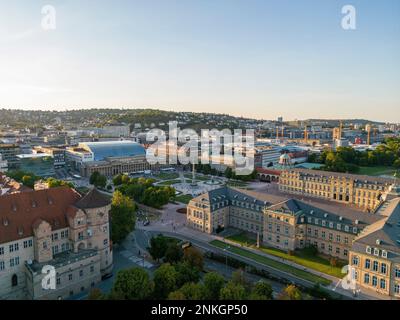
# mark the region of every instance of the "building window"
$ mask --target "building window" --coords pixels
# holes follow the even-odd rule
[[[108,245],[108,239],[104,239],[103,243],[105,246]]]
[[[344,248],[343,255],[347,257],[348,255],[348,251],[349,250],[345,249]]]
[[[0,271],[3,271],[5,269],[5,265],[4,261],[0,261]]]
[[[366,259],[365,262],[365,268],[368,269],[370,268],[370,259]]]
[[[80,270],[79,273],[80,277],[84,276],[83,275],[83,270]]]
[[[4,247],[0,247],[0,255],[4,255]]]
[[[381,266],[381,272],[382,274],[386,274],[387,270],[387,265],[384,263],[382,263]]]
[[[385,279],[381,279],[380,282],[380,288],[382,289],[386,289],[386,283]]]
[[[378,277],[374,276],[372,278],[372,286],[376,287],[377,285],[377,278]]]
[[[398,267],[396,267],[395,270],[395,276],[396,278],[400,278],[400,268]]]
[[[56,284],[59,285],[61,284],[61,279],[58,277],[56,280]]]
[[[90,268],[90,272],[94,272],[94,266],[91,266]]]
[[[370,278],[369,274],[365,274],[364,277],[364,282],[365,284],[369,284]]]
[[[12,287],[14,287],[18,286],[18,277],[15,273],[12,277],[11,281]]]
[[[395,294],[400,294],[400,284],[395,284],[394,286],[394,290]]]
[[[352,264],[358,266],[359,261],[359,257],[357,256],[353,256],[352,260]]]
[[[71,274],[68,275],[68,280],[71,281],[72,281],[73,277],[73,275]]]
[[[378,271],[378,263],[379,262],[375,261],[373,263],[373,271]]]

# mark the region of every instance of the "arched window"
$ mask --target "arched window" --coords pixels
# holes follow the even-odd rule
[[[11,281],[12,283],[12,287],[14,287],[18,285],[18,277],[15,273],[12,277]]]

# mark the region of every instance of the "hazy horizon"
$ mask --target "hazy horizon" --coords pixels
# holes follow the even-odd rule
[[[71,0],[37,1],[22,0],[0,4],[0,108],[30,110],[46,109],[52,110],[104,108],[157,109],[169,111],[220,113],[251,118],[274,120],[281,115],[286,121],[298,119],[365,119],[384,122],[400,122],[400,2],[395,0],[350,1],[332,0],[327,1],[309,0],[298,2],[287,0],[218,0],[187,1],[179,0],[128,1],[122,0],[115,2],[100,0],[95,2]],[[341,28],[342,6],[352,4],[357,10],[357,30],[345,30]],[[45,31],[41,27],[41,7],[50,3],[56,10],[56,30]]]

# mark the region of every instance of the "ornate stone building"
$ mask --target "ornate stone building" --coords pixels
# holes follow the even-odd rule
[[[110,200],[94,188],[84,198],[74,190],[66,187],[57,188],[6,195],[0,198],[0,299],[64,299],[91,288],[100,281],[101,277],[111,272],[113,264],[109,228],[109,220]]]
[[[314,245],[320,253],[348,261],[357,268],[356,273],[358,284],[364,287],[371,286],[371,282],[367,283],[361,282],[368,277],[369,281],[374,281],[372,286],[377,292],[391,296],[400,297],[400,195],[388,196],[386,200],[375,214],[367,213],[344,206],[329,205],[315,202],[311,205],[307,201],[224,187],[199,196],[190,201],[187,207],[187,225],[193,229],[211,234],[228,227],[248,232],[259,238],[265,246],[277,248],[288,252]],[[376,272],[383,271],[378,275],[372,275],[372,270]],[[366,268],[366,258],[369,261]],[[382,288],[379,287],[382,282]]]
[[[281,172],[279,184],[279,189],[284,192],[303,195],[313,197],[326,199],[356,206],[366,211],[372,212],[384,201],[387,194],[391,189],[394,181],[384,178],[323,171],[303,169],[292,169]]]

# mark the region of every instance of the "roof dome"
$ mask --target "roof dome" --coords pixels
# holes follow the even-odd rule
[[[292,161],[291,160],[291,156],[290,158],[289,154],[285,153],[281,155],[279,159],[279,164],[285,166],[287,166],[291,165]]]

